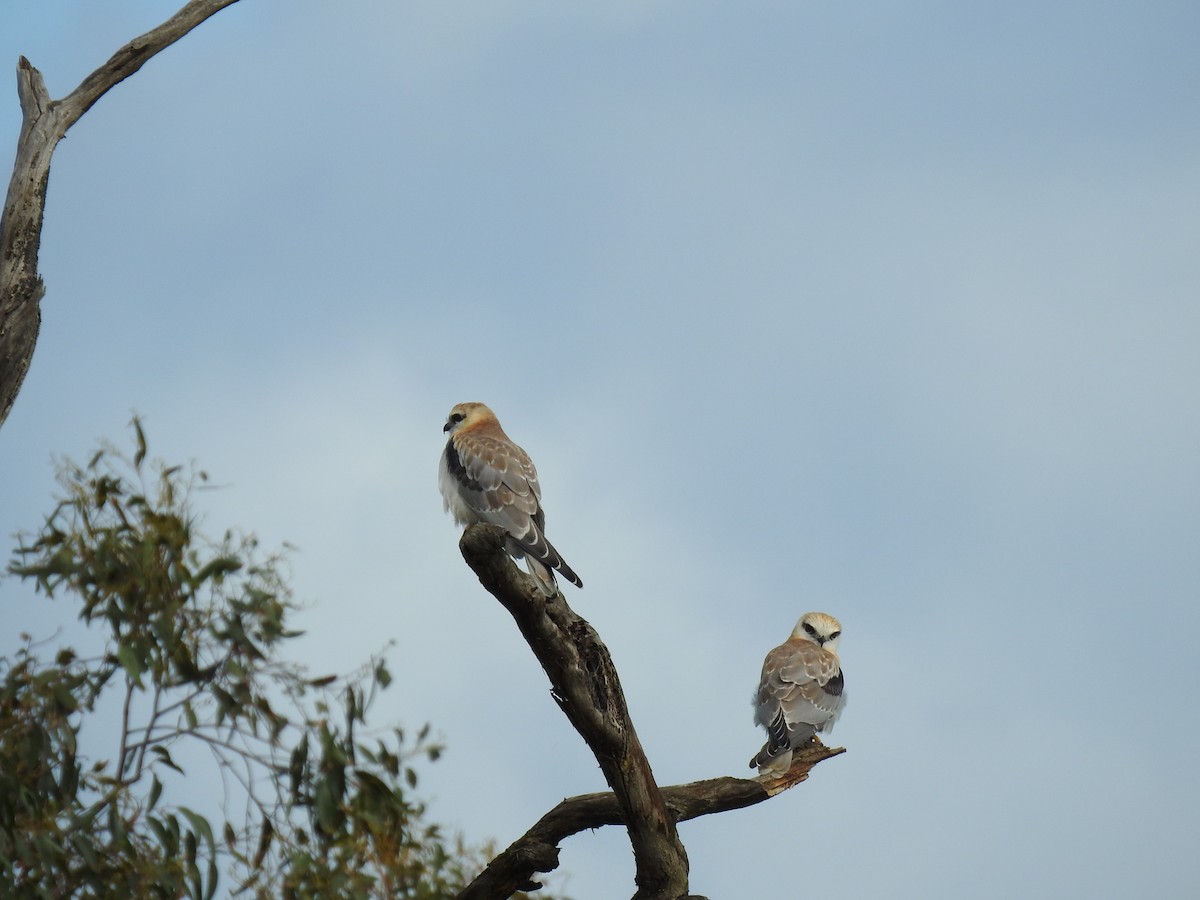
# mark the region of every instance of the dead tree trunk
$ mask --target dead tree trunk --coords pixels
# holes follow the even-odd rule
[[[636,734],[611,657],[594,629],[570,608],[561,593],[548,600],[512,562],[504,550],[505,532],[496,526],[476,525],[467,528],[459,544],[464,557],[484,586],[512,615],[525,639],[551,680],[551,695],[592,750],[613,792],[572,797],[560,803],[498,857],[459,896],[459,900],[503,900],[518,890],[540,887],[532,876],[558,867],[558,843],[581,830],[616,823],[627,827],[635,858],[636,900],[679,900],[688,896],[688,860],[675,826],[679,821],[756,804],[806,779],[812,766],[845,750],[827,748],[817,741],[795,754],[790,771],[775,779],[720,778],[659,790]]]
[[[40,328],[40,301],[46,292],[37,268],[51,156],[57,144],[75,122],[110,88],[139,70],[146,61],[235,0],[192,0],[168,21],[125,45],[61,101],[49,98],[41,73],[22,56],[17,65],[17,87],[23,117],[14,167],[0,221],[0,427],[6,419],[29,369]]]

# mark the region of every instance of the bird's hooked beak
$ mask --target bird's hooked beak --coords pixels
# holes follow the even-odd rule
[[[452,426],[450,422],[448,421],[447,421],[443,428],[443,433],[448,432],[450,431]]]

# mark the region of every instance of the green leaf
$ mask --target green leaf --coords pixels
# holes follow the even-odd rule
[[[129,839],[126,824],[115,804],[109,806],[108,826],[113,842],[120,847],[129,847]]]
[[[391,674],[384,663],[380,660],[375,669],[375,676],[376,680],[381,687],[385,689],[391,684],[392,680]]]
[[[213,559],[192,576],[191,581],[198,585],[212,578],[219,582],[225,575],[241,570],[243,564],[239,559],[229,556],[222,556]]]
[[[182,775],[187,774],[179,766],[174,763],[168,750],[164,747],[160,745],[155,745],[150,748],[152,753],[156,755],[162,763]]]
[[[327,834],[333,834],[337,831],[339,815],[332,788],[328,780],[323,779],[317,785],[315,795],[316,816],[318,826]]]
[[[203,838],[207,846],[211,852],[215,852],[215,846],[214,835],[210,825],[206,818],[185,807],[180,807],[179,812],[185,816],[192,828],[199,836]]]
[[[185,861],[189,870],[194,872],[196,869],[196,863],[198,844],[196,836],[194,832],[189,830],[184,833],[184,847]]]
[[[178,838],[176,829],[169,828],[165,821],[153,815],[147,817],[148,822],[163,849],[165,857],[173,857],[178,849]],[[168,821],[174,824],[173,817],[168,817]]]
[[[101,857],[90,834],[76,833],[71,836],[70,840],[71,848],[82,857],[86,867],[93,872],[98,872],[102,869]]]
[[[292,752],[289,764],[289,773],[291,781],[291,793],[294,798],[298,795],[308,758],[309,748],[309,740],[307,732]]]
[[[117,647],[117,659],[130,679],[139,689],[143,688],[141,677],[144,670],[141,660],[131,645],[123,643]]]
[[[254,858],[252,862],[252,867],[257,870],[261,867],[271,845],[275,832],[272,824],[270,820],[264,817],[262,830]]]
[[[205,891],[203,900],[211,900],[215,895],[219,881],[219,872],[215,852],[209,859],[207,883],[207,887]]]
[[[79,707],[78,701],[67,685],[60,682],[54,685],[53,692],[54,698],[59,707],[64,711],[71,713],[77,711]]]

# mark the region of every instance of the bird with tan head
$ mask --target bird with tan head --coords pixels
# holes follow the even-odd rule
[[[552,570],[557,570],[573,584],[582,588],[582,581],[544,536],[545,515],[541,505],[541,492],[535,467],[527,453],[507,436],[492,410],[482,403],[466,402],[453,406],[444,428],[449,435],[439,466],[439,485],[445,508],[460,525],[484,523],[500,526],[507,532],[506,550],[515,559],[525,558],[527,568],[544,594],[552,597],[558,590]]]

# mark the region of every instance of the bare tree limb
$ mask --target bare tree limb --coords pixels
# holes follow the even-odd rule
[[[759,803],[806,779],[813,765],[844,752],[814,741],[794,754],[792,767],[780,777],[751,779],[719,778],[659,790],[636,735],[610,655],[592,627],[570,609],[561,593],[547,600],[504,552],[504,531],[493,526],[477,525],[467,528],[460,542],[461,552],[486,589],[509,611],[550,679],[555,700],[590,747],[613,791],[565,799],[501,854],[459,896],[459,900],[502,900],[518,890],[535,890],[534,874],[553,870],[558,864],[558,843],[581,830],[616,824],[627,826],[635,854],[637,900],[650,897],[677,900],[687,895],[688,860],[675,827],[676,822]]]
[[[608,825],[620,825],[626,822],[613,792],[603,792],[567,798],[547,813],[525,834],[489,863],[485,870],[459,895],[458,900],[503,900],[519,890],[534,890],[541,886],[533,879],[537,873],[551,871],[558,866],[558,845],[567,838],[581,831]],[[829,748],[815,740],[807,746],[794,752],[792,767],[780,777],[758,779],[718,778],[663,788],[662,793],[668,809],[677,823],[705,815],[727,812],[759,803],[807,779],[809,771],[818,763],[846,752],[841,748]]]
[[[5,421],[28,371],[40,329],[40,302],[46,290],[38,272],[38,258],[51,157],[56,146],[70,127],[109,89],[138,71],[147,60],[191,31],[196,26],[238,0],[192,0],[165,23],[126,44],[60,102],[50,99],[41,73],[22,56],[17,65],[17,89],[23,117],[13,171],[0,220],[0,427]]]
[[[505,531],[494,526],[476,525],[465,530],[459,549],[486,589],[508,610],[550,679],[555,700],[590,747],[615,795],[635,853],[636,900],[678,900],[687,894],[688,863],[686,853],[629,716],[618,676],[607,649],[589,623],[572,611],[560,593],[548,599],[538,591],[531,580],[517,570],[504,550]]]

